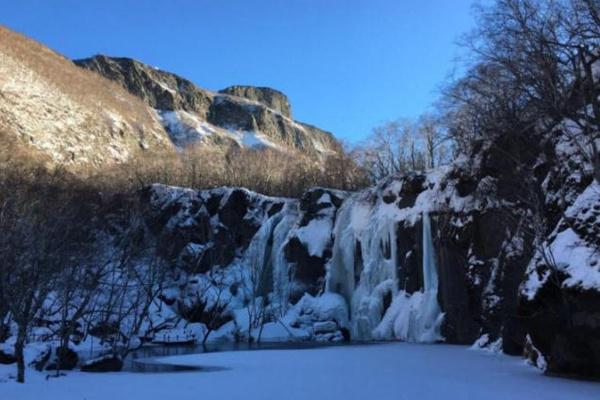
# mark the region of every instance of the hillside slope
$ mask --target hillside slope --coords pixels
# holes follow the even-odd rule
[[[165,156],[198,144],[223,150],[232,147],[262,149],[267,148],[306,156],[317,161],[342,149],[332,134],[310,125],[292,120],[290,102],[284,94],[274,89],[245,86],[231,86],[219,92],[208,91],[183,78],[128,58],[112,58],[100,56],[74,62],[33,40],[0,25],[0,138],[20,149],[19,158],[23,154],[42,160],[48,165],[61,165],[73,170],[97,169],[113,164],[135,160],[137,155],[150,153]]]
[[[173,152],[173,147],[157,116],[136,98],[108,80],[77,67],[68,59],[38,43],[6,28],[0,26],[0,131],[6,136],[52,163],[76,166],[99,166],[127,160],[141,150],[160,152]]]

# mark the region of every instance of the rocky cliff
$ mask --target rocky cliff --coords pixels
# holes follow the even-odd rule
[[[170,246],[160,254],[179,270],[187,273],[186,284],[170,291],[171,304],[188,304],[198,275],[209,276],[216,270],[226,272],[228,289],[233,284],[240,299],[228,303],[222,312],[230,318],[214,335],[230,339],[259,332],[246,328],[238,310],[246,308],[251,294],[238,288],[251,287],[252,276],[260,282],[260,297],[268,300],[270,320],[265,336],[290,339],[295,336],[325,340],[363,340],[400,339],[409,341],[458,343],[497,348],[512,355],[526,354],[550,373],[598,375],[598,302],[600,294],[599,243],[600,190],[571,136],[564,134],[565,124],[557,124],[553,130],[533,139],[502,138],[475,146],[472,154],[461,157],[451,165],[426,173],[392,177],[363,192],[349,193],[317,188],[308,192],[299,200],[268,198],[239,188],[199,192],[156,185],[145,190],[146,220],[161,242]],[[544,243],[536,241],[536,229],[544,231]],[[283,333],[274,326],[284,322],[289,330]],[[539,192],[534,190],[533,178],[543,183]],[[523,165],[531,166],[534,175],[523,172]],[[536,207],[544,204],[542,214],[534,215]],[[246,276],[234,284],[236,274]],[[538,216],[544,226],[535,226]]]
[[[114,58],[100,55],[92,58],[74,61],[76,64],[117,82],[131,93],[141,99],[161,115],[164,125],[178,147],[185,147],[196,142],[214,144],[235,144],[245,147],[268,147],[282,149],[295,149],[316,156],[323,155],[340,150],[340,146],[331,133],[319,129],[293,120],[288,99],[284,94],[273,89],[247,86],[232,86],[215,93],[198,87],[193,83],[174,74],[162,71],[132,59],[124,58]]]
[[[220,90],[219,93],[227,94],[248,99],[257,102],[261,103],[274,110],[284,115],[285,117],[292,118],[291,106],[290,105],[289,100],[286,95],[279,91],[266,87],[257,87],[236,85]]]

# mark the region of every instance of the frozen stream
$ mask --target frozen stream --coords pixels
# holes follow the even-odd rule
[[[462,346],[390,343],[371,346],[342,346],[325,348],[220,352],[166,357],[160,361],[169,364],[214,368],[213,372],[143,373],[119,373],[91,374],[72,372],[61,378],[45,380],[45,375],[30,371],[28,375],[29,382],[22,386],[6,379],[7,366],[0,366],[0,400],[29,400],[52,399],[70,400],[173,399],[181,400],[214,399],[285,400],[306,399],[349,400],[360,399],[386,400],[469,399],[528,399],[560,400],[600,399],[600,383],[569,380],[544,376],[537,370],[524,364],[523,359],[470,350]]]

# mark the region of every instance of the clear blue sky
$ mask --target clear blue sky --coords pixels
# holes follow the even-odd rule
[[[216,90],[234,84],[245,84],[274,87],[290,95],[295,118],[332,131],[340,138],[355,142],[365,137],[376,124],[400,117],[414,117],[425,111],[435,99],[439,85],[453,68],[453,60],[460,50],[455,44],[456,39],[472,26],[471,0],[175,0],[168,1],[94,0],[2,0],[0,23],[27,35],[72,58],[81,58],[100,53],[116,56],[127,56],[181,75],[206,88]]]

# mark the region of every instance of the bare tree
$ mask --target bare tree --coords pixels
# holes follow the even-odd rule
[[[89,234],[88,223],[84,216],[89,214],[83,211],[84,202],[80,202],[80,194],[75,190],[66,190],[63,186],[65,177],[60,171],[50,174],[43,170],[17,171],[13,174],[2,177],[0,193],[0,229],[3,233],[0,237],[0,291],[11,318],[16,324],[18,329],[15,344],[15,356],[17,360],[17,382],[25,382],[25,363],[23,352],[29,331],[39,316],[43,305],[66,263],[77,254],[77,250],[84,245]]]
[[[210,270],[205,276],[199,277],[194,277],[190,276],[181,288],[190,288],[182,293],[182,297],[177,302],[177,309],[179,314],[187,321],[193,323],[198,322],[204,324],[206,328],[202,341],[202,345],[206,344],[211,333],[220,327],[230,319],[227,310],[232,299],[231,286],[237,287],[237,283],[227,281],[225,273],[217,267]]]

